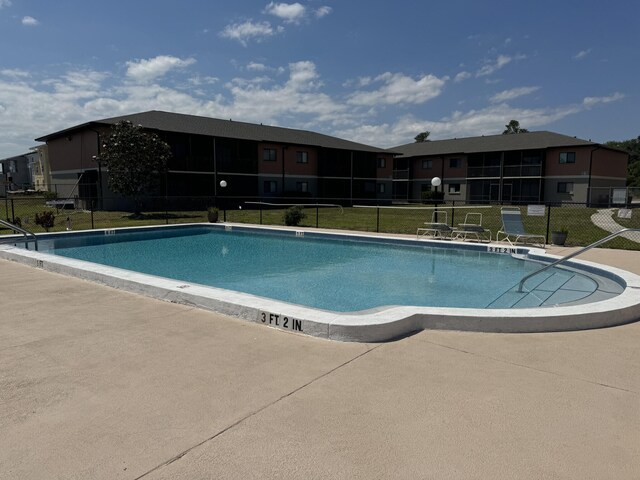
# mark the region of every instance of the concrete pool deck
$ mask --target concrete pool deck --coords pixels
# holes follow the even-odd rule
[[[578,332],[499,334],[427,330],[391,343],[373,344],[340,343],[289,333],[182,305],[167,303],[0,259],[0,459],[1,479],[79,478],[105,479],[282,478],[572,478],[640,479],[640,323]],[[580,257],[640,274],[640,252],[593,249]],[[561,255],[571,249],[549,248],[550,253]]]

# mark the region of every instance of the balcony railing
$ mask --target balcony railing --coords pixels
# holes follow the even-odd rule
[[[409,178],[409,169],[394,169],[393,172],[393,179],[396,180],[404,180]]]

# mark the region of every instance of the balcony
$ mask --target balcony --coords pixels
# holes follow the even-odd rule
[[[394,169],[393,172],[393,180],[408,180],[409,178],[409,169]]]

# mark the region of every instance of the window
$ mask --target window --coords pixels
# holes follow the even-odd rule
[[[449,194],[460,194],[460,189],[461,187],[459,183],[453,183],[448,185],[448,190]]]
[[[377,185],[378,191],[378,193],[385,193],[385,185],[384,183],[380,183]]]
[[[277,160],[277,156],[276,149],[266,148],[263,151],[263,160],[266,161],[275,161]]]
[[[380,168],[386,168],[386,158],[382,158],[382,157],[377,159],[377,167]]]
[[[559,163],[562,164],[571,164],[575,163],[575,152],[561,152],[559,158]]]
[[[424,159],[426,160],[422,160],[422,169],[432,169],[433,165],[433,161],[429,159]]]
[[[10,160],[9,163],[9,173],[16,173],[17,171],[17,165],[15,160]]]
[[[376,186],[375,182],[369,181],[368,181],[364,183],[364,192],[367,193],[374,193],[376,190]]]
[[[304,164],[308,163],[308,152],[304,151],[299,151],[297,152],[296,153],[296,162],[299,163],[304,163]]]
[[[265,181],[264,184],[264,192],[267,193],[276,193],[277,191],[277,181]]]
[[[296,188],[297,192],[301,192],[304,193],[308,192],[308,182],[296,182]]]
[[[557,187],[557,193],[572,194],[573,194],[573,186],[574,186],[573,182],[558,182]]]
[[[449,167],[452,168],[461,168],[462,166],[462,159],[460,158],[453,158],[449,159]]]

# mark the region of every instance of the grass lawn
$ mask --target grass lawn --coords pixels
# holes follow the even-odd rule
[[[87,211],[62,210],[46,207],[42,198],[29,197],[15,200],[12,205],[3,206],[0,198],[0,216],[4,217],[8,212],[8,218],[20,217],[23,227],[36,233],[44,232],[43,228],[35,224],[35,214],[48,210],[55,214],[55,224],[51,231],[64,231],[67,227],[67,218],[70,219],[72,229],[76,230],[184,223],[207,222],[206,211],[146,212],[137,219],[130,212],[108,211],[97,211],[92,213]],[[433,206],[417,206],[409,208],[304,207],[305,217],[299,226],[372,232],[414,234],[417,228],[432,218]],[[568,229],[567,246],[585,246],[609,234],[592,224],[591,217],[598,209],[578,206],[552,207],[549,222],[549,232],[564,226]],[[447,213],[446,220],[451,225],[462,223],[467,212],[482,213],[482,225],[491,231],[494,239],[501,226],[500,206],[473,206],[462,208],[443,208],[438,210]],[[284,225],[284,208],[273,208],[262,210],[242,209],[226,210],[226,222],[273,225]],[[525,228],[529,233],[546,235],[547,231],[547,216],[541,217],[528,216],[526,207],[520,207]],[[640,244],[622,238],[609,241],[604,247],[639,250]],[[630,220],[614,219],[625,227],[640,228],[640,213]],[[12,233],[6,229],[0,229],[0,235]],[[224,219],[225,212],[220,211],[220,222]],[[438,221],[444,221],[444,216],[440,213]]]

